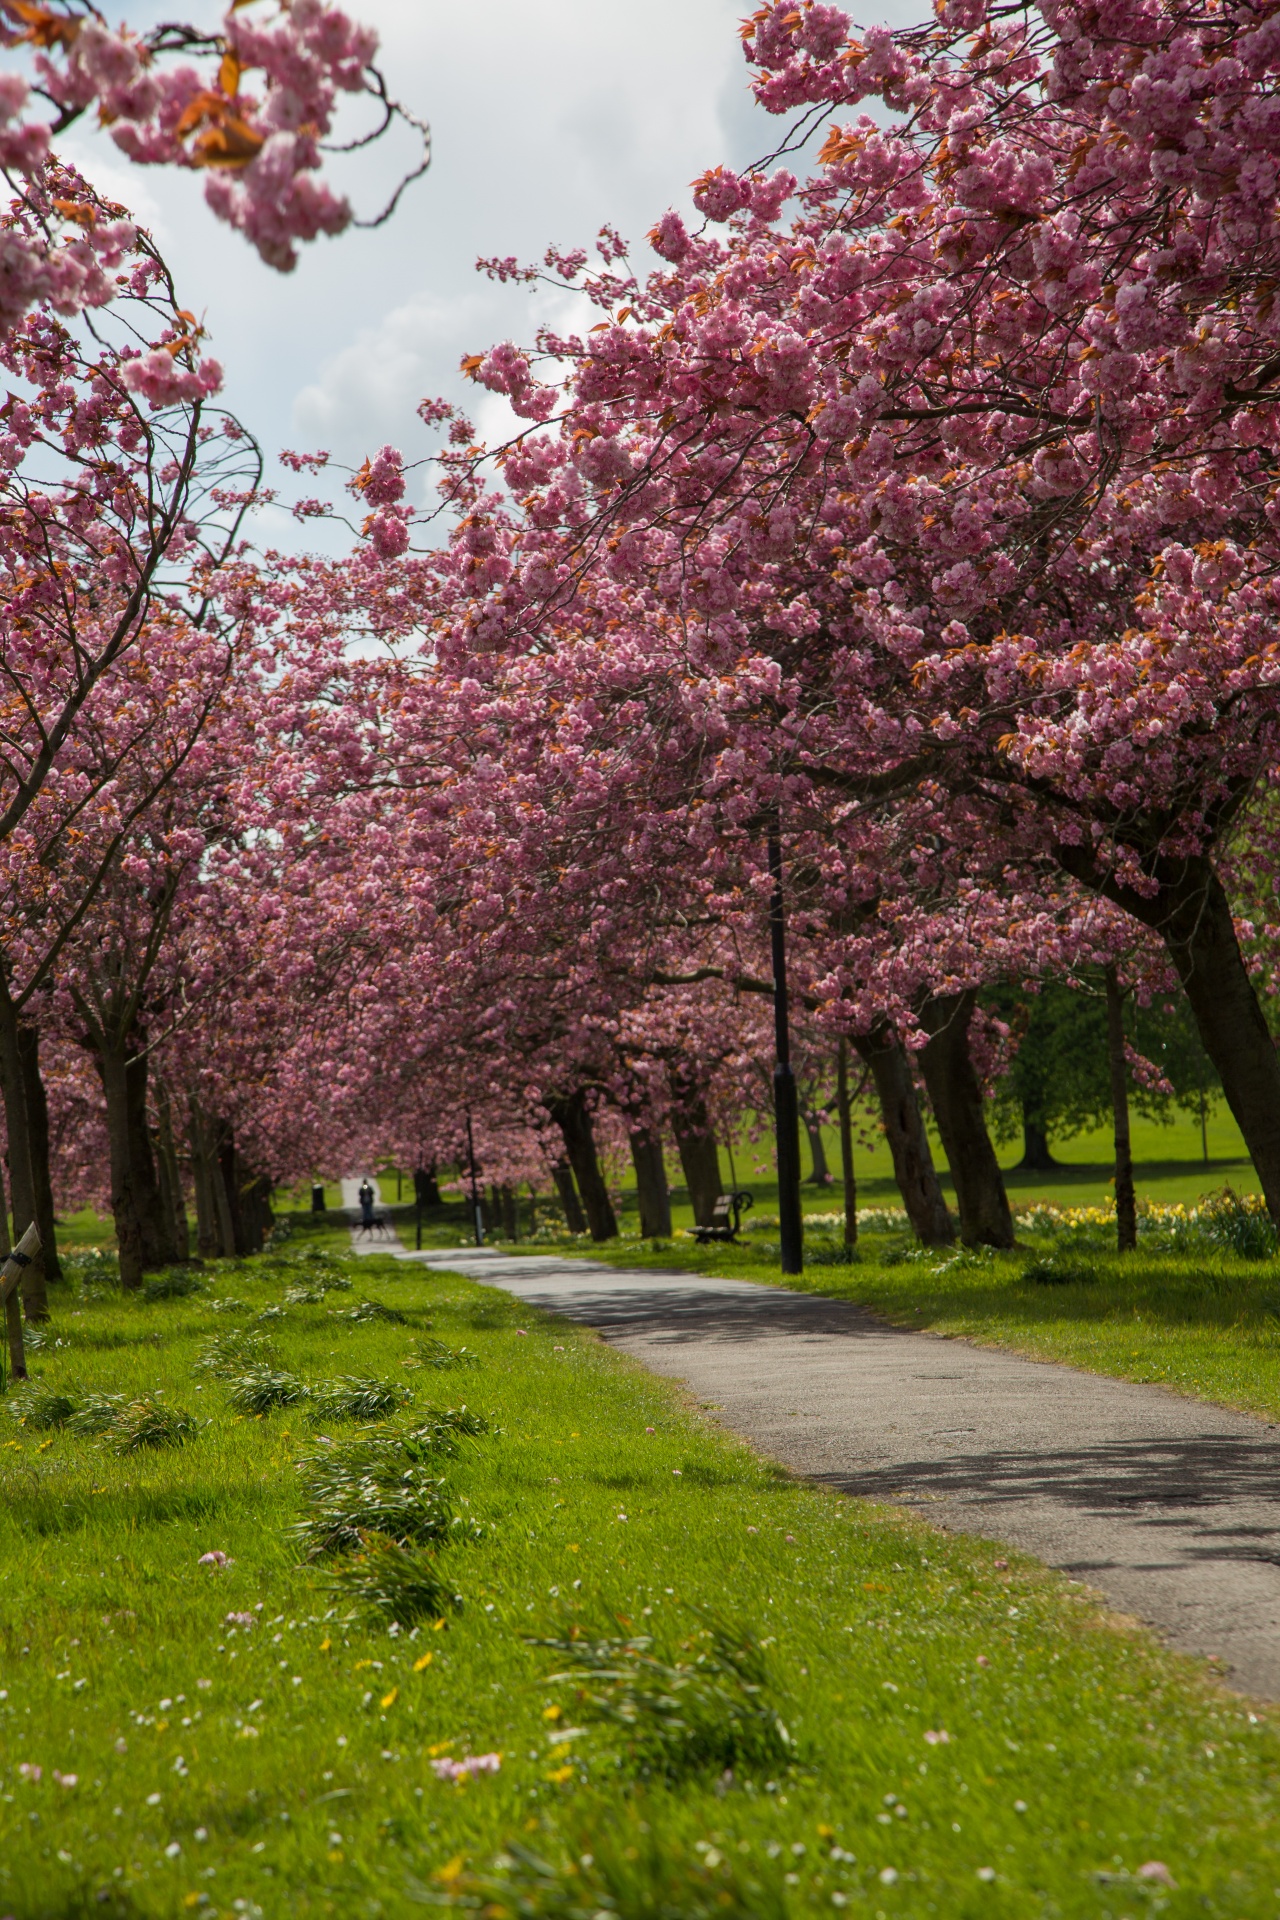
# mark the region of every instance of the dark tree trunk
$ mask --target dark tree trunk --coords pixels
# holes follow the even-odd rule
[[[971,1246],[983,1244],[1006,1249],[1014,1246],[1014,1227],[1001,1171],[987,1130],[982,1093],[969,1048],[969,1028],[977,993],[931,997],[922,1010],[921,1022],[930,1037],[918,1058],[955,1186],[962,1243]]]
[[[1024,1111],[1023,1125],[1024,1145],[1023,1157],[1018,1164],[1018,1171],[1046,1172],[1055,1169],[1059,1164],[1050,1153],[1047,1133],[1042,1124],[1026,1116]]]
[[[811,1165],[810,1184],[826,1187],[831,1183],[831,1175],[826,1156],[821,1121],[818,1115],[808,1112],[802,1112],[802,1119],[808,1139],[811,1155]]]
[[[598,1161],[591,1119],[584,1090],[579,1089],[573,1095],[550,1102],[550,1110],[561,1131],[585,1212],[587,1224],[593,1241],[601,1242],[617,1237],[618,1229],[614,1212]]]
[[[700,1226],[711,1225],[716,1201],[723,1191],[717,1145],[703,1095],[690,1090],[685,1092],[673,1114],[673,1130],[695,1221]]]
[[[131,1034],[120,1044],[105,1042],[100,1034],[94,1037],[95,1056],[105,1095],[111,1174],[111,1202],[116,1231],[122,1287],[140,1287],[144,1273],[165,1265],[176,1257],[156,1170],[147,1115],[148,1058]]]
[[[897,1180],[910,1223],[923,1244],[946,1245],[954,1241],[954,1229],[937,1178],[906,1052],[895,1033],[886,1026],[855,1042],[875,1081]]]
[[[193,1095],[189,1099],[188,1131],[197,1217],[197,1251],[201,1258],[215,1258],[221,1250],[221,1240],[213,1178],[213,1155],[209,1127],[195,1099]]]
[[[640,1232],[643,1238],[670,1238],[672,1231],[671,1213],[661,1137],[647,1127],[630,1131],[630,1145],[636,1177]]]
[[[1157,889],[1151,898],[1140,895],[1096,868],[1088,847],[1058,847],[1059,864],[1094,890],[1111,899],[1162,938],[1188,998],[1205,1049],[1216,1070],[1262,1186],[1271,1218],[1280,1228],[1280,1060],[1240,952],[1229,900],[1207,856],[1154,860],[1147,870]]]
[[[162,1080],[156,1079],[155,1091],[158,1122],[157,1135],[157,1167],[173,1253],[177,1260],[184,1262],[190,1258],[190,1237],[185,1194],[172,1123],[172,1112],[167,1088]]]
[[[19,1028],[19,1047],[22,1063],[28,1122],[29,1149],[31,1158],[36,1220],[42,1243],[41,1257],[47,1282],[60,1282],[63,1277],[57,1246],[54,1200],[51,1179],[48,1104],[39,1062],[39,1030],[35,1025],[24,1023]]]
[[[553,1177],[565,1216],[567,1230],[572,1234],[585,1234],[588,1230],[586,1218],[574,1179],[572,1168],[567,1158],[556,1161],[553,1167]]]
[[[432,1161],[425,1167],[418,1168],[414,1173],[415,1203],[422,1207],[437,1207],[443,1204],[438,1183],[436,1162]]]
[[[1136,1200],[1133,1175],[1127,1081],[1128,1077],[1123,1020],[1123,998],[1115,966],[1105,969],[1109,1070],[1114,1122],[1115,1164],[1114,1180],[1116,1199],[1118,1251],[1123,1252],[1137,1249]]]
[[[842,1038],[839,1044],[837,1076],[837,1099],[841,1153],[844,1212],[844,1245],[851,1249],[856,1247],[858,1237],[856,1180],[853,1156],[852,1115],[848,1070],[848,1040]]]
[[[7,982],[0,971],[0,1094],[4,1103],[8,1144],[10,1194],[13,1216],[13,1239],[15,1244],[36,1217],[35,1188],[31,1161],[27,1103],[20,1047],[18,1017],[9,994]],[[24,1316],[29,1321],[43,1321],[49,1317],[42,1259],[36,1257],[24,1271],[20,1286]]]
[[[223,1222],[224,1253],[242,1257],[247,1251],[244,1223],[240,1202],[240,1186],[238,1157],[232,1128],[224,1123],[219,1130],[218,1165],[225,1204],[225,1218]],[[222,1212],[221,1200],[218,1208]]]
[[[508,1183],[499,1188],[504,1236],[513,1243],[519,1239],[519,1226],[516,1193],[514,1187]]]

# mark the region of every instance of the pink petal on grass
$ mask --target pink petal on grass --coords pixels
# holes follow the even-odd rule
[[[224,1550],[214,1550],[201,1555],[197,1564],[201,1566],[207,1566],[215,1570],[223,1570],[230,1562],[229,1557]]]
[[[1160,1861],[1148,1861],[1137,1868],[1136,1875],[1137,1879],[1157,1882],[1171,1889],[1175,1889],[1176,1884],[1166,1864]]]
[[[946,1729],[931,1730],[924,1731],[923,1737],[926,1743],[931,1745],[950,1744],[950,1736]]]

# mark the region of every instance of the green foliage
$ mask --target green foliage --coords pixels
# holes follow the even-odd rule
[[[165,1269],[146,1282],[142,1290],[144,1299],[150,1302],[171,1299],[182,1299],[203,1291],[203,1281],[199,1273],[191,1267],[178,1266]]]
[[[1068,1252],[1052,1251],[1048,1253],[1033,1256],[1024,1266],[1020,1277],[1023,1281],[1043,1285],[1085,1285],[1097,1283],[1098,1269],[1090,1262]]]
[[[231,1378],[251,1367],[275,1364],[279,1354],[269,1337],[246,1329],[234,1328],[217,1335],[203,1349],[194,1363],[196,1367],[222,1378]]]
[[[267,1413],[276,1408],[294,1405],[308,1397],[308,1389],[304,1381],[294,1373],[268,1364],[261,1364],[250,1367],[231,1381],[229,1395],[232,1404],[241,1412],[258,1415]]]
[[[583,1840],[583,1851],[551,1861],[512,1840],[487,1871],[464,1874],[446,1893],[419,1885],[412,1890],[421,1904],[486,1916],[486,1920],[785,1920],[789,1909],[777,1869],[765,1879],[744,1872],[718,1847],[705,1842],[695,1851],[663,1847],[650,1831],[622,1837],[593,1832]]]
[[[407,1547],[392,1539],[373,1536],[365,1540],[362,1551],[327,1577],[335,1596],[373,1610],[406,1627],[425,1619],[437,1619],[462,1607],[462,1600],[442,1575],[437,1555],[417,1547]]]
[[[418,1340],[415,1344],[416,1356],[422,1364],[435,1370],[465,1369],[479,1367],[481,1363],[480,1357],[475,1351],[464,1346],[455,1349],[435,1337]]]
[[[548,1686],[572,1686],[574,1716],[608,1725],[624,1735],[627,1756],[642,1775],[657,1775],[673,1782],[703,1771],[754,1774],[784,1766],[794,1758],[791,1737],[771,1699],[764,1650],[750,1629],[710,1620],[683,1645],[684,1658],[662,1658],[654,1649],[652,1635],[632,1634],[623,1639],[573,1626],[567,1633],[530,1637],[531,1644],[553,1650],[568,1666],[548,1677]]]
[[[1251,1260],[1270,1259],[1277,1251],[1276,1230],[1265,1207],[1258,1196],[1240,1196],[1227,1186],[1200,1207],[1196,1224],[1205,1243],[1212,1247]]]
[[[69,1390],[30,1385],[12,1405],[12,1414],[19,1424],[35,1431],[53,1431],[66,1427],[77,1411],[77,1400]]]
[[[403,1546],[441,1543],[476,1531],[455,1518],[444,1481],[408,1457],[396,1434],[384,1434],[346,1446],[316,1451],[300,1460],[304,1513],[294,1530],[309,1559],[361,1550],[368,1535],[381,1534]]]
[[[135,1395],[83,1392],[69,1398],[73,1410],[55,1423],[78,1437],[104,1436],[114,1452],[123,1455],[150,1449],[180,1448],[200,1430],[193,1416],[168,1404],[160,1391]]]
[[[402,1325],[406,1323],[406,1315],[380,1302],[366,1299],[350,1310],[330,1310],[334,1317],[356,1325],[365,1325],[374,1322]]]
[[[408,1404],[413,1398],[412,1390],[400,1383],[362,1376],[342,1376],[315,1383],[307,1390],[313,1418],[320,1421],[378,1420]]]

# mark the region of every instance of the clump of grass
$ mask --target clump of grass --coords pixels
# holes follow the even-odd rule
[[[343,1274],[322,1267],[317,1271],[308,1273],[305,1282],[288,1288],[284,1296],[286,1303],[296,1305],[321,1303],[327,1293],[334,1291],[351,1291],[352,1281]]]
[[[189,1267],[173,1267],[162,1271],[144,1285],[143,1298],[148,1302],[189,1297],[203,1290],[203,1282],[199,1274]]]
[[[362,1550],[370,1535],[381,1535],[402,1545],[440,1544],[465,1530],[455,1519],[442,1479],[432,1477],[415,1465],[402,1466],[395,1458],[368,1459],[356,1453],[338,1453],[304,1462],[306,1511],[294,1530],[310,1559]]]
[[[200,1427],[192,1415],[168,1404],[159,1391],[130,1397],[120,1394],[84,1393],[74,1405],[72,1413],[60,1424],[79,1437],[105,1436],[114,1451],[123,1455],[147,1449],[179,1448],[196,1435]]]
[[[850,1247],[842,1243],[829,1243],[815,1242],[805,1248],[805,1261],[811,1266],[846,1266],[858,1263],[860,1257],[856,1247]]]
[[[410,1884],[410,1896],[455,1912],[508,1917],[512,1920],[723,1920],[784,1920],[790,1909],[779,1881],[758,1882],[717,1847],[705,1841],[690,1856],[644,1828],[633,1834],[626,1822],[620,1835],[591,1833],[574,1857],[551,1862],[512,1840],[487,1869],[460,1874],[443,1893]]]
[[[1250,1260],[1268,1259],[1277,1252],[1277,1237],[1275,1228],[1259,1196],[1243,1197],[1227,1186],[1200,1206],[1199,1225],[1202,1236],[1211,1246]]]
[[[185,1445],[199,1430],[198,1422],[191,1414],[168,1405],[157,1395],[144,1395],[124,1403],[107,1433],[110,1445],[117,1454],[126,1455],[146,1449],[176,1448]]]
[[[66,1427],[77,1412],[77,1400],[68,1391],[42,1387],[29,1387],[12,1406],[13,1416],[19,1425],[37,1431],[52,1431]]]
[[[213,1311],[220,1313],[243,1313],[249,1310],[247,1303],[237,1298],[229,1296],[218,1300],[213,1300],[208,1303]]]
[[[254,1414],[264,1414],[278,1407],[293,1405],[307,1398],[309,1391],[305,1382],[297,1374],[268,1364],[258,1364],[231,1380],[230,1401],[239,1411]]]
[[[205,1347],[194,1362],[195,1367],[225,1378],[233,1377],[251,1367],[269,1365],[275,1362],[277,1355],[273,1344],[267,1336],[240,1328],[233,1328],[215,1336]]]
[[[675,1781],[705,1771],[751,1773],[788,1764],[794,1757],[792,1737],[770,1698],[764,1649],[750,1630],[711,1620],[681,1649],[686,1658],[662,1659],[649,1635],[614,1636],[580,1631],[531,1639],[531,1643],[555,1651],[569,1665],[548,1678],[548,1684],[573,1687],[575,1715],[613,1727],[624,1736],[628,1756],[639,1772]]]
[[[1099,1277],[1097,1268],[1089,1261],[1067,1252],[1055,1250],[1046,1254],[1033,1256],[1022,1268],[1021,1279],[1025,1282],[1044,1285],[1095,1284]]]
[[[465,1405],[456,1409],[429,1409],[415,1417],[415,1426],[398,1434],[399,1442],[408,1458],[417,1460],[434,1455],[451,1457],[457,1454],[459,1438],[475,1439],[492,1431],[486,1416],[470,1411]]]
[[[345,1310],[336,1309],[330,1310],[334,1317],[355,1324],[366,1324],[374,1322],[383,1322],[402,1325],[407,1323],[407,1315],[380,1302],[366,1299],[353,1308]]]
[[[378,1420],[408,1404],[413,1398],[412,1390],[400,1383],[374,1378],[355,1376],[343,1376],[315,1383],[308,1392],[316,1420]]]
[[[360,1553],[328,1575],[336,1595],[383,1614],[404,1627],[426,1618],[439,1618],[449,1611],[462,1608],[462,1599],[442,1577],[436,1555],[421,1548],[406,1547],[389,1538],[370,1538]]]
[[[421,1365],[440,1370],[478,1368],[482,1363],[478,1354],[465,1346],[453,1349],[439,1338],[419,1339],[415,1344],[417,1357]]]

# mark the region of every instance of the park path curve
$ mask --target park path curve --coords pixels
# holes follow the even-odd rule
[[[731,1430],[805,1477],[840,1491],[911,1507],[931,1523],[1014,1545],[1101,1591],[1113,1607],[1140,1618],[1180,1651],[1223,1659],[1231,1685],[1260,1698],[1280,1700],[1280,1430],[1257,1419],[1160,1390],[885,1324],[852,1303],[738,1280],[618,1268],[573,1257],[507,1254],[465,1247],[397,1256],[504,1288],[529,1304],[589,1325],[653,1371],[683,1382]]]

